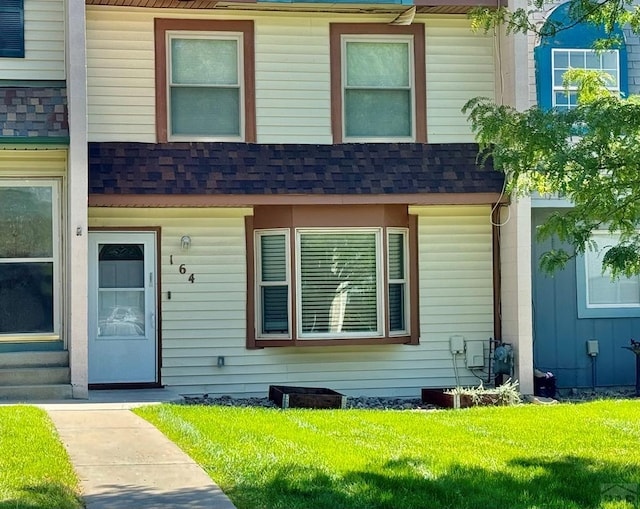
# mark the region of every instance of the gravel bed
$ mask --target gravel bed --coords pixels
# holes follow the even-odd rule
[[[432,404],[424,403],[419,399],[384,397],[347,397],[346,408],[352,409],[401,410],[432,410],[441,408]],[[214,397],[207,394],[196,394],[192,395],[183,395],[183,403],[189,405],[209,405],[239,407],[252,407],[279,408],[276,404],[265,397],[236,398],[229,396]],[[595,391],[559,390],[556,399],[560,402],[583,402],[601,399],[623,399],[636,397],[634,389],[599,390]]]
[[[367,409],[412,410],[430,410],[439,408],[430,404],[424,403],[419,399],[396,398],[386,397],[347,397],[346,408]],[[203,395],[183,395],[184,404],[193,405],[211,405],[241,407],[253,407],[278,408],[276,404],[267,398],[260,398],[256,397],[248,398],[234,398],[230,396],[213,397],[205,394]]]

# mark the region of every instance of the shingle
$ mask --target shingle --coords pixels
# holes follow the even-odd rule
[[[216,195],[279,194],[346,195],[434,193],[461,193],[501,192],[504,176],[492,168],[490,160],[483,168],[476,163],[478,148],[476,144],[353,144],[331,145],[216,143],[177,143],[155,144],[95,142],[89,144],[89,192],[93,194],[204,194]]]

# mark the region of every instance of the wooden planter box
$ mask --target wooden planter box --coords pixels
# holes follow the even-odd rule
[[[269,388],[269,399],[274,402],[283,409],[290,408],[313,408],[317,409],[330,408],[345,408],[347,399],[346,396],[330,389],[271,385]]]
[[[433,404],[441,407],[458,409],[459,408],[466,408],[478,405],[499,405],[497,397],[489,394],[481,396],[479,403],[474,403],[473,399],[470,395],[449,394],[445,392],[450,389],[434,389],[422,388],[422,402]]]

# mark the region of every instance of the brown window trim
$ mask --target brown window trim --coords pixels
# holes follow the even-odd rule
[[[167,60],[166,31],[218,31],[243,32],[244,90],[244,126],[243,141],[250,143],[256,141],[255,84],[254,29],[253,21],[230,21],[187,19],[178,19],[156,18],[154,23],[155,45],[155,75],[156,97],[156,130],[158,143],[164,143],[168,142],[167,87]]]
[[[357,24],[351,23],[330,23],[330,58],[331,80],[331,122],[334,143],[343,143],[343,132],[342,128],[343,118],[342,89],[342,57],[341,36],[353,34],[371,34],[412,35],[414,52],[415,122],[415,143],[426,143],[426,74],[425,51],[425,32],[423,24],[418,23],[407,26],[395,26],[386,24],[370,23]]]
[[[387,205],[369,206],[351,205],[327,207],[308,205],[310,206],[255,206],[253,215],[245,218],[247,278],[247,302],[246,311],[247,333],[247,348],[251,349],[267,347],[350,346],[356,345],[405,344],[418,345],[420,334],[418,276],[417,217],[408,214],[408,207],[404,205]],[[265,339],[256,337],[255,308],[255,260],[254,231],[273,228],[290,229],[292,236],[295,229],[303,227],[385,227],[408,228],[409,258],[409,334],[401,336],[388,336],[388,315],[386,320],[384,337],[324,340],[300,339],[296,337],[296,326],[295,305],[291,305],[292,323],[291,339]],[[291,276],[291,292],[295,303],[295,269]],[[294,260],[295,242],[290,242],[291,259]],[[388,292],[388,281],[384,281],[386,295]],[[386,267],[386,246],[383,261]]]

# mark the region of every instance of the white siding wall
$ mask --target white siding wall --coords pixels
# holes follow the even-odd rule
[[[422,338],[419,346],[395,345],[356,347],[267,348],[260,350],[246,350],[245,342],[246,287],[244,217],[250,209],[90,209],[90,225],[95,226],[161,226],[163,368],[161,382],[191,393],[206,392],[212,394],[265,395],[269,384],[303,385],[328,387],[350,394],[418,396],[420,387],[455,386],[452,356],[449,352],[449,335],[460,334],[469,340],[487,341],[492,334],[491,230],[488,207],[435,207],[415,209],[420,216],[420,261]],[[462,385],[476,384],[477,380],[465,369],[463,360],[459,357],[458,362]],[[189,251],[181,251],[179,238],[186,233],[193,239]],[[217,356],[225,356],[225,367],[216,367]],[[179,275],[178,268],[183,262],[187,268],[187,275]],[[189,284],[186,278],[192,272],[195,276],[195,284]],[[172,291],[171,301],[167,297],[167,291]]]
[[[0,58],[0,79],[17,80],[65,80],[64,39],[65,34],[64,7],[64,0],[26,0],[24,4],[25,32],[25,58]]]
[[[426,27],[427,123],[427,138],[430,143],[474,142],[466,117],[460,110],[469,99],[479,96],[495,98],[494,38],[471,32],[468,20],[464,17],[449,18],[443,17],[427,18]]]
[[[331,123],[329,41],[329,22],[363,22],[362,16],[294,13],[235,12],[199,11],[195,13],[169,10],[103,8],[95,6],[87,6],[87,35],[89,130],[90,141],[122,141],[155,142],[155,101],[153,17],[190,17],[218,19],[253,19],[255,23],[255,61],[257,133],[259,143],[332,143]],[[465,17],[445,18],[416,17],[416,22],[426,22],[427,80],[427,123],[430,143],[474,141],[465,118],[460,109],[467,99],[479,95],[494,95],[493,47],[491,38],[472,34]],[[387,22],[387,17],[367,16],[366,22]]]

